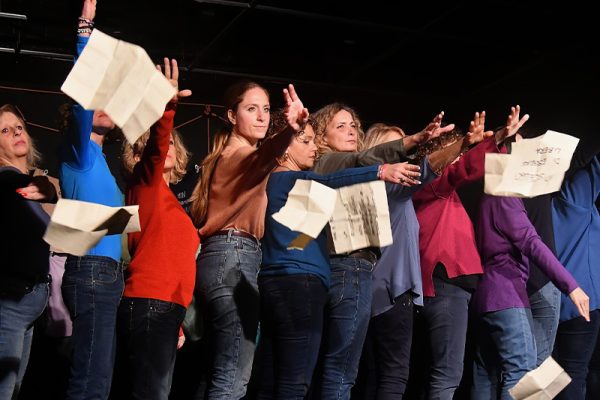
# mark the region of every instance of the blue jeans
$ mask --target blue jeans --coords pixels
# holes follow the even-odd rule
[[[569,375],[572,379],[571,383],[562,391],[558,394],[557,399],[574,400],[588,400],[597,399],[600,392],[600,310],[596,309],[590,312],[590,322],[585,321],[582,316],[560,323],[558,330],[553,356]]]
[[[73,321],[71,374],[67,394],[67,399],[107,399],[110,389],[114,362],[116,338],[115,334],[117,310],[124,288],[122,264],[109,257],[97,256],[78,257],[69,255],[67,259],[62,285],[63,298]]]
[[[345,257],[331,257],[331,285],[328,296],[322,353],[323,361],[322,381],[319,386],[317,398],[324,400],[331,399],[341,400],[350,398],[350,393],[356,379],[360,358],[370,319],[372,294],[372,273],[375,266],[370,262],[361,258]]]
[[[322,336],[324,311],[327,298],[327,289],[319,277],[309,274],[296,275],[266,276],[259,278],[259,284],[261,300],[261,335],[257,353],[260,377],[260,386],[259,399],[304,399],[309,389],[317,361]]]
[[[561,293],[551,281],[536,292],[529,296],[530,307],[533,319],[534,336],[537,350],[537,364],[538,366],[551,355],[553,349],[559,322]]]
[[[16,398],[27,366],[33,333],[33,325],[35,321],[42,313],[47,304],[49,289],[47,283],[40,283],[32,287],[32,291],[21,297],[8,295],[0,292],[0,399],[7,399]]]
[[[203,311],[208,347],[211,351],[207,395],[208,399],[239,399],[245,395],[252,368],[259,318],[259,295],[257,283],[257,274],[262,258],[260,246],[256,240],[230,235],[215,235],[204,240],[197,261],[197,274],[195,295]]]
[[[473,371],[473,385],[471,393],[471,398],[480,400],[493,399],[512,400],[509,390],[528,372],[536,368],[537,354],[533,332],[533,323],[530,308],[511,308],[503,310],[486,313],[479,317],[478,325],[477,346]]]
[[[434,276],[433,279],[436,297],[425,297],[422,317],[426,327],[429,349],[431,353],[431,366],[429,379],[428,400],[451,400],[460,383],[463,374],[468,318],[468,309],[471,293],[457,285],[446,282]]]
[[[117,398],[152,400],[157,399],[167,400],[170,392],[174,367],[175,363],[179,330],[184,318],[186,309],[182,305],[154,299],[124,297],[121,301],[118,311],[117,332],[117,364],[119,368],[119,376],[114,379],[123,382],[117,386],[124,391]]]

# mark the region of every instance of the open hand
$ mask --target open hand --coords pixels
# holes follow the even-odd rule
[[[177,102],[179,99],[191,96],[192,91],[187,89],[185,90],[179,90],[178,84],[179,72],[177,61],[174,59],[169,60],[166,56],[164,59],[164,74],[165,76],[176,90],[176,95],[170,100],[173,102]],[[157,69],[162,72],[161,69],[161,65],[156,65]]]
[[[496,133],[496,142],[500,143],[507,138],[516,134],[522,126],[526,123],[530,116],[527,114],[520,118],[520,105],[515,105],[517,106],[511,107],[511,111],[507,119],[506,126]]]
[[[286,104],[284,108],[284,112],[288,125],[298,132],[304,129],[304,127],[308,121],[309,114],[308,109],[304,107],[302,102],[298,96],[293,85],[289,84],[287,89],[283,89],[283,93]]]
[[[444,115],[443,111],[434,117],[434,118],[423,130],[416,134],[412,135],[413,140],[419,145],[424,143],[431,139],[439,136],[443,134],[451,131],[455,128],[455,124],[450,124],[441,128],[441,123]]]
[[[482,141],[494,135],[493,131],[484,131],[486,113],[483,110],[481,113],[477,112],[475,113],[474,118],[470,123],[469,129],[467,134],[463,142],[463,147],[469,147]]]
[[[420,167],[417,165],[409,164],[406,162],[401,163],[391,164],[384,165],[385,167],[382,178],[384,181],[398,184],[409,187],[422,183],[419,180],[421,175],[419,171],[420,171]]]
[[[574,304],[577,308],[581,316],[583,316],[586,321],[590,322],[589,307],[589,298],[585,292],[579,287],[572,291],[569,295],[569,297]]]

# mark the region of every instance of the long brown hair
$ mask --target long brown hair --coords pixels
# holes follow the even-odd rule
[[[256,88],[260,88],[269,96],[268,91],[259,84],[253,81],[245,80],[241,80],[229,87],[225,92],[224,98],[226,125],[214,136],[212,146],[211,152],[206,156],[201,165],[201,177],[195,187],[191,197],[191,206],[190,210],[193,221],[196,226],[200,227],[204,224],[207,215],[210,185],[216,164],[224,149],[230,137],[233,130],[233,126],[229,121],[227,114],[229,110],[236,114],[239,105],[242,101],[247,91]]]
[[[29,150],[27,154],[27,168],[30,169],[36,168],[41,159],[40,153],[36,150],[35,144],[32,137],[29,135],[25,118],[18,108],[16,106],[9,104],[5,104],[0,107],[0,116],[6,113],[11,113],[17,118],[24,128],[24,132],[27,136],[29,140]],[[10,162],[1,157],[0,158],[0,166],[13,166]]]
[[[340,111],[344,110],[350,113],[356,125],[357,133],[357,150],[362,152],[364,145],[364,133],[362,129],[362,124],[358,115],[354,109],[344,104],[336,102],[327,105],[315,112],[311,114],[311,120],[315,135],[315,143],[318,149],[318,153],[321,154],[328,152],[335,151],[326,143],[325,138],[328,124],[332,121],[335,115]]]

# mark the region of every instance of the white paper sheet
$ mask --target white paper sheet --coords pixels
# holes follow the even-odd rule
[[[94,28],[88,43],[60,89],[87,109],[102,109],[123,132],[128,141],[132,144],[160,118],[168,101],[175,95],[175,90],[166,78],[157,69],[143,48],[114,38]]]
[[[390,218],[384,181],[373,181],[373,182],[358,184],[337,189],[336,205],[331,219],[329,223],[330,229],[330,237],[335,253],[339,254],[367,247],[383,247],[393,243]]]
[[[50,222],[43,239],[52,246],[59,248],[68,253],[79,256],[83,256],[102,239],[105,235],[109,235],[140,231],[140,224],[138,210],[140,206],[111,207],[98,204],[66,199],[59,199],[52,215]]]
[[[485,193],[498,196],[531,197],[554,192],[560,189],[566,171],[569,167],[573,153],[580,140],[572,136],[549,130],[542,136],[532,139],[526,139],[513,143],[511,154],[486,154],[485,165],[485,182],[484,189]]]
[[[548,357],[538,368],[527,373],[509,392],[514,399],[519,400],[548,400],[552,399],[571,382],[571,378],[552,357]]]

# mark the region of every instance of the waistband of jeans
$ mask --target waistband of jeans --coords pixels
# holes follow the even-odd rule
[[[260,245],[260,241],[253,235],[247,232],[239,230],[231,229],[228,229],[224,230],[220,230],[215,232],[211,235],[207,237],[203,238],[203,240],[205,240],[215,236],[226,236],[229,238],[234,237],[238,237],[248,239],[255,242],[256,244]]]
[[[371,249],[365,248],[367,249],[361,249],[352,251],[352,252],[340,254],[331,255],[330,258],[345,258],[349,257],[354,258],[359,258],[365,260],[373,265],[377,263],[378,258],[376,254]]]
[[[122,260],[117,261],[111,257],[105,256],[95,255],[75,256],[77,255],[67,254],[67,263],[72,262],[79,262],[77,263],[86,262],[92,262],[96,261],[98,262],[102,262],[113,265],[116,267],[124,267],[126,263]]]

